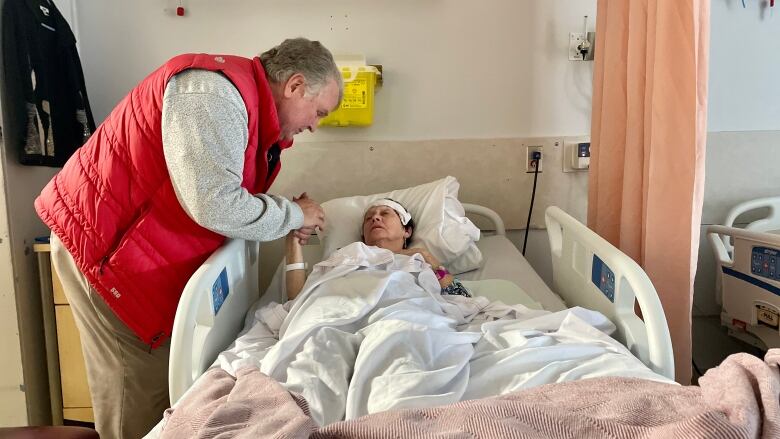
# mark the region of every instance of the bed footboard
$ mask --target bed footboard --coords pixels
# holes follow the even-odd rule
[[[169,363],[169,395],[171,404],[175,403],[191,385],[213,362],[219,353],[232,343],[243,326],[246,313],[250,306],[259,298],[258,275],[259,246],[257,242],[250,242],[236,239],[226,241],[222,247],[213,253],[193,275],[186,285],[178,306],[172,333]]]
[[[664,311],[655,289],[647,275],[636,262],[575,219],[557,207],[549,207],[545,216],[552,256],[554,289],[569,306],[579,306],[601,312],[617,326],[617,332],[613,336],[656,373],[674,380],[674,362],[671,340]],[[644,321],[637,316],[634,309],[635,298],[641,308]]]

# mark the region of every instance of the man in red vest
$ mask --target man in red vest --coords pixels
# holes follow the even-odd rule
[[[79,328],[97,428],[102,438],[134,438],[143,436],[161,417],[163,410],[169,406],[167,384],[169,341],[178,301],[188,278],[227,237],[269,242],[294,230],[305,241],[316,227],[324,228],[324,213],[318,203],[304,196],[292,201],[266,193],[279,171],[281,152],[292,145],[293,136],[305,130],[315,131],[319,120],[339,105],[343,90],[342,78],[330,52],[318,42],[299,38],[286,41],[254,59],[225,55],[192,54],[176,56],[147,77],[127,95],[45,188],[34,204],[37,212],[52,231],[52,258]]]

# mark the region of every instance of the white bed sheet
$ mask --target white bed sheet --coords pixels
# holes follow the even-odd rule
[[[543,384],[603,376],[627,376],[670,382],[651,371],[609,335],[615,328],[602,314],[580,308],[551,312],[456,296],[441,296],[436,278],[419,256],[410,258],[357,243],[338,251],[325,263],[315,268],[299,298],[285,305],[273,304],[255,311],[252,320],[247,319],[247,329],[229,350],[220,354],[216,364],[232,374],[242,367],[254,366],[306,398],[315,420],[322,424],[384,410],[437,405],[501,394]]]
[[[411,298],[417,306],[421,300],[432,302],[434,308],[412,311],[414,325],[426,322],[423,328],[410,330],[407,323],[390,330],[381,330],[371,344],[375,346],[369,365],[356,373],[371,384],[385,374],[366,373],[361,370],[380,368],[387,370],[400,362],[406,364],[410,359],[397,356],[408,347],[435,347],[430,360],[438,359],[443,351],[457,351],[459,373],[437,389],[428,389],[427,394],[416,394],[421,382],[408,383],[395,393],[363,391],[349,413],[329,414],[327,409],[333,401],[317,400],[315,388],[307,390],[314,377],[333,370],[338,362],[324,368],[321,359],[302,348],[308,343],[293,343],[298,347],[272,362],[285,371],[277,376],[269,367],[267,356],[278,342],[280,333],[311,333],[312,340],[343,329],[314,330],[306,318],[288,319],[288,311],[299,315],[303,310],[277,305],[254,309],[247,315],[245,329],[234,345],[220,355],[215,364],[231,372],[243,366],[258,366],[292,390],[307,394],[319,412],[320,422],[333,421],[332,416],[354,417],[379,410],[415,406],[421,403],[444,404],[458,400],[483,397],[548,383],[600,376],[631,376],[670,382],[651,371],[608,335],[614,327],[600,314],[582,309],[565,310],[565,305],[544,283],[512,243],[505,236],[489,236],[479,241],[485,263],[481,269],[459,276],[465,280],[505,279],[514,283],[551,313],[531,310],[522,306],[482,305],[482,311],[465,319],[462,310],[451,314],[454,304],[445,297],[437,306],[422,289],[416,289],[421,296]],[[355,350],[354,335],[344,334],[347,338],[327,340],[329,364]],[[453,320],[459,323],[457,332],[433,337],[427,322]],[[305,314],[322,316],[332,313],[332,299],[325,294],[323,306],[314,301]],[[430,363],[410,376],[435,375],[452,368]],[[304,371],[304,376],[288,383],[288,370]],[[147,437],[159,437],[161,422]],[[369,287],[379,297],[385,295],[383,288]],[[366,289],[364,278],[361,288],[348,293],[349,297]],[[383,356],[380,346],[397,347]],[[348,395],[347,383],[342,383],[339,394]],[[489,321],[504,313],[506,318],[493,322]],[[436,310],[450,309],[443,314]],[[341,369],[351,367],[345,363]],[[454,343],[453,339],[465,338]]]

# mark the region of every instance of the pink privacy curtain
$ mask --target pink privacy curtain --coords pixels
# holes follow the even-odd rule
[[[592,154],[589,181],[588,223],[591,228],[632,257],[645,269],[659,293],[666,315],[674,348],[677,381],[689,385],[691,377],[691,315],[693,284],[696,268],[703,192],[706,125],[707,74],[709,29],[709,0],[598,0],[595,55],[592,124]]]

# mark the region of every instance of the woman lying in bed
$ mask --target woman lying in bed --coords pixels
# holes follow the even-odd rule
[[[364,213],[362,225],[362,242],[367,245],[389,250],[396,254],[410,256],[420,254],[433,271],[439,282],[442,294],[472,297],[458,279],[454,278],[440,262],[426,248],[409,248],[414,229],[414,221],[411,215],[403,205],[389,198],[383,198],[375,201]],[[286,288],[288,300],[295,299],[302,289],[306,279],[305,268],[303,261],[302,245],[294,233],[289,233],[286,242]]]

